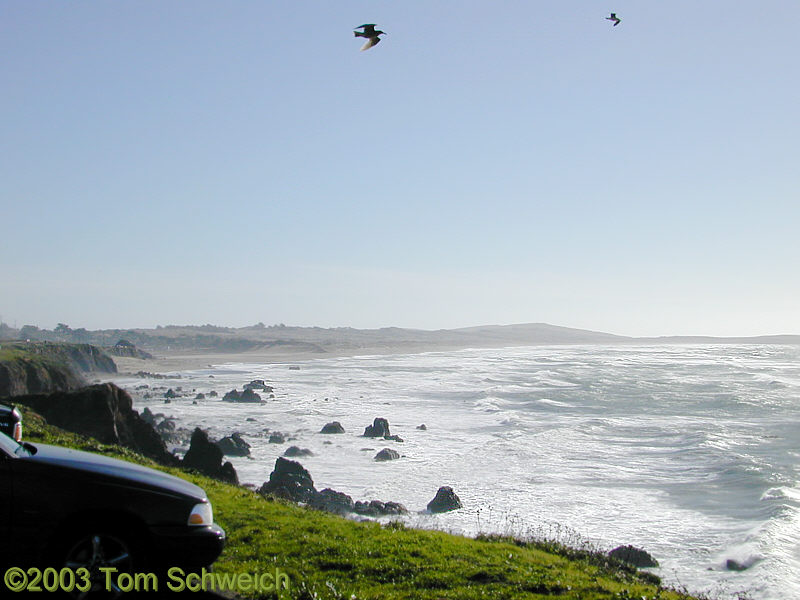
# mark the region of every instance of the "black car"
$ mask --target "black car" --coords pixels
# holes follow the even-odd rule
[[[22,433],[21,414],[16,407],[0,404],[0,432],[5,434],[19,442],[21,441]]]
[[[123,572],[150,572],[177,565],[188,572],[211,565],[222,551],[226,536],[224,530],[213,522],[212,508],[203,489],[184,480],[150,468],[96,454],[43,444],[19,443],[4,434],[0,436],[0,565],[69,567],[74,570],[84,566],[100,579],[99,568],[112,566]]]

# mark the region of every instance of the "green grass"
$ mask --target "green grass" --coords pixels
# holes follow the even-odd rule
[[[0,362],[12,367],[16,366],[23,370],[28,366],[35,368],[56,371],[71,372],[69,364],[62,346],[55,344],[46,344],[42,342],[33,342],[27,343],[17,342],[5,343],[0,344]]]
[[[272,573],[278,567],[289,575],[291,586],[280,598],[309,599],[387,600],[400,599],[529,599],[558,598],[580,600],[687,600],[693,598],[677,591],[663,589],[654,583],[654,577],[611,560],[601,554],[572,549],[553,543],[526,543],[506,537],[495,536],[473,539],[435,531],[409,529],[397,522],[383,526],[373,522],[357,522],[276,500],[268,500],[245,488],[225,484],[192,472],[158,466],[132,451],[109,445],[47,426],[38,415],[24,411],[25,436],[28,441],[62,445],[118,457],[158,468],[189,480],[205,489],[214,507],[215,520],[227,530],[229,542],[214,568],[217,573]],[[240,594],[248,598],[275,598],[275,594],[260,595],[252,592]]]

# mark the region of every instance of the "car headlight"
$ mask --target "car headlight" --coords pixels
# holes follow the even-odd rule
[[[207,526],[213,524],[213,513],[211,504],[208,502],[197,504],[193,507],[190,513],[187,524],[193,526]]]

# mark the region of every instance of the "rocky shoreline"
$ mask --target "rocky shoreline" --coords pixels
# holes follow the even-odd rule
[[[129,448],[166,465],[193,469],[225,482],[239,485],[235,468],[224,456],[248,456],[250,446],[237,431],[214,442],[199,426],[190,432],[176,426],[174,419],[146,409],[140,414],[133,409],[133,400],[129,393],[112,383],[102,383],[74,389],[75,383],[62,383],[48,373],[41,380],[53,382],[52,387],[61,388],[46,393],[6,394],[4,400],[23,405],[40,414],[49,423],[70,431]],[[269,478],[257,490],[260,495],[296,502],[314,509],[357,518],[370,518],[405,515],[410,511],[399,502],[354,500],[348,494],[329,488],[317,491],[310,473],[298,462],[285,457],[300,457],[311,454],[310,450],[292,446],[277,460]],[[658,562],[644,550],[630,546],[620,546],[609,552],[610,557],[621,562],[644,568],[658,566]],[[255,380],[227,393],[224,400],[234,402],[264,402],[256,390],[272,395],[274,389],[262,380]],[[74,382],[83,382],[85,374],[98,372],[115,373],[116,364],[112,370],[102,359],[60,365],[56,368],[72,375]],[[463,505],[454,490],[448,486],[441,486],[423,512],[437,513],[460,509]],[[403,439],[391,433],[388,420],[377,416],[364,430],[363,437],[403,443]],[[169,404],[172,399],[195,393],[181,388],[143,384],[136,389],[163,394],[164,403]],[[391,448],[383,448],[374,458],[374,462],[402,459],[400,453]],[[339,422],[325,424],[320,433],[334,435],[346,433]],[[168,450],[167,443],[181,447],[188,442],[188,448],[182,458]],[[271,432],[269,442],[285,443],[288,437],[278,432]],[[139,376],[145,378],[164,379],[166,375],[141,371]],[[194,403],[205,397],[201,391],[195,395]],[[415,429],[423,431],[427,428],[423,423]],[[75,373],[76,363],[82,371]]]

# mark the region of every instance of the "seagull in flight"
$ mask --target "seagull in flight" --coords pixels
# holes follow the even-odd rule
[[[362,37],[367,38],[366,43],[362,46],[360,50],[363,51],[367,50],[380,42],[380,35],[387,35],[383,31],[375,29],[375,24],[364,24],[355,28],[354,35],[356,37]],[[360,29],[363,31],[358,31]]]
[[[610,16],[605,19],[613,22],[613,26],[617,26],[621,21],[616,15],[616,13],[610,13]]]

